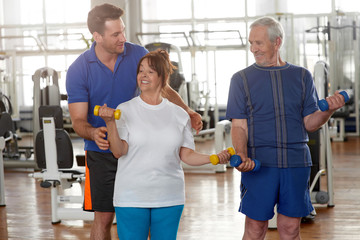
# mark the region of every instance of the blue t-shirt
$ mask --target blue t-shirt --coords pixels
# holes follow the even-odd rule
[[[286,65],[278,67],[261,67],[256,64],[251,65],[245,69],[234,74],[231,80],[226,114],[228,119],[247,119],[248,127],[248,153],[249,157],[261,161],[262,166],[283,168],[292,167],[304,167],[312,165],[310,152],[307,144],[308,140],[308,135],[303,122],[304,117],[318,110],[318,98],[312,77],[309,71],[301,67],[286,63]]]
[[[108,107],[115,108],[121,103],[125,102],[133,98],[137,94],[136,72],[138,61],[148,52],[144,47],[127,42],[125,44],[123,53],[119,54],[113,72],[98,59],[95,53],[95,48],[96,42],[94,42],[90,49],[81,54],[68,69],[66,79],[66,88],[68,96],[68,103],[83,102],[88,102],[88,122],[94,127],[105,126],[105,122],[99,117],[93,115],[93,110],[96,104],[102,106],[105,102]],[[85,150],[105,152],[111,152],[107,151],[100,150],[94,141],[85,140]]]

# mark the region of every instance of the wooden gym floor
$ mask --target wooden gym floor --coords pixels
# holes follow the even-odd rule
[[[240,173],[229,168],[225,173],[186,173],[186,204],[182,217],[178,234],[178,240],[216,240],[220,239],[229,240],[241,239],[244,227],[244,216],[237,212],[239,201],[239,191]],[[91,223],[79,220],[71,221],[63,221],[59,224],[51,225],[50,190],[39,187],[39,183],[27,175],[33,171],[24,169],[5,169],[5,187],[6,207],[0,207],[0,240],[10,239],[15,240],[27,239],[40,240],[56,239],[60,240],[81,239],[89,239]],[[329,208],[325,205],[316,205],[317,216],[313,222],[302,223],[301,228],[302,239],[343,240],[360,239],[360,138],[351,137],[345,142],[332,142],[333,158],[335,202],[335,207]],[[197,150],[204,152],[212,152],[212,141],[203,143],[197,143]],[[279,239],[277,230],[269,230],[266,239]],[[116,224],[112,228],[112,238],[117,240]],[[81,189],[75,186],[70,191],[75,192]],[[325,179],[323,175],[321,183],[325,186]]]

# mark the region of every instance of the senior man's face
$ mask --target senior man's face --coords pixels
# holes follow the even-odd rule
[[[256,26],[251,29],[249,36],[250,50],[253,53],[256,63],[261,66],[266,67],[277,66],[278,62],[278,58],[279,44],[275,41],[276,42],[271,42],[268,35],[267,28],[268,27],[260,26]]]

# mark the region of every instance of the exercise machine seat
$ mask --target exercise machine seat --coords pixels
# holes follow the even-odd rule
[[[0,136],[3,136],[5,138],[9,136],[7,134],[10,132],[15,132],[14,125],[11,117],[9,113],[5,112],[1,112],[3,113],[0,113]]]
[[[69,135],[63,128],[63,119],[62,110],[60,106],[40,106],[39,109],[39,118],[41,119],[44,117],[54,117],[55,121],[55,127],[56,137],[55,137],[57,156],[57,163],[59,169],[68,168],[73,168],[73,149],[71,140]],[[41,130],[37,133],[35,141],[35,150],[36,160],[38,167],[42,169],[46,169],[45,147],[44,142],[44,132],[42,128],[42,123],[41,125]]]
[[[69,135],[65,130],[61,129],[56,129],[56,140],[55,138],[57,153],[57,159],[58,167],[59,169],[64,168],[72,168],[73,166],[73,149],[71,140]],[[42,169],[46,169],[45,147],[44,144],[44,135],[43,130],[40,130],[36,137],[35,143],[35,147],[36,159],[38,167]]]

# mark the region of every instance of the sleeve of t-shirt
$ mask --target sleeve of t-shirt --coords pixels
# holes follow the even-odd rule
[[[232,77],[231,80],[229,90],[227,106],[226,117],[228,119],[245,119],[249,116],[247,116],[246,100],[246,96],[244,91],[242,79],[239,73],[235,73]]]
[[[318,103],[318,97],[314,82],[310,72],[306,70],[305,77],[305,96],[303,106],[303,111],[302,116],[304,117],[315,112],[315,111],[319,110]]]
[[[116,120],[116,124],[118,132],[120,138],[128,143],[129,137],[129,133],[128,129],[126,125],[126,113],[125,115],[122,111],[121,118],[118,120]],[[118,106],[117,109],[120,109]],[[119,107],[121,105],[120,103]]]
[[[194,139],[191,129],[191,123],[189,115],[187,119],[188,119],[183,131],[183,142],[182,147],[185,147],[190,149],[195,150],[195,146]]]
[[[68,97],[68,103],[83,102],[88,102],[88,94],[87,83],[86,85],[87,80],[86,71],[85,73],[84,68],[81,64],[80,61],[76,60],[69,68],[66,75],[66,89]]]

